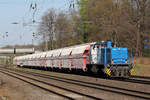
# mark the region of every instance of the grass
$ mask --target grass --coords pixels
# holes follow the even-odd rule
[[[149,67],[144,66],[146,65],[140,64],[135,64],[135,67],[134,65],[132,75],[139,75],[147,69]]]

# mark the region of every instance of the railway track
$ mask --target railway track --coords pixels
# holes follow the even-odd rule
[[[36,73],[31,72],[27,71],[21,71],[13,69],[8,69],[7,68],[7,72],[9,70],[9,73],[13,73],[13,74],[15,73],[20,76],[23,76],[24,77],[23,73],[27,75],[29,74],[36,77],[47,79],[53,81],[55,81],[59,83],[62,82],[66,84],[70,84],[76,86],[82,86],[80,87],[91,89],[95,91],[95,90],[100,91],[110,92],[110,93],[122,95],[127,96],[131,96],[129,97],[140,99],[144,99],[149,100],[150,98],[150,93],[148,92],[144,92],[131,89],[122,88],[114,86],[107,85],[89,82],[82,81],[74,79],[65,78],[52,75],[48,75]],[[59,88],[72,92],[77,94],[83,96],[87,97],[91,99],[97,99],[95,100],[101,99],[101,98],[94,96],[93,96],[89,94],[88,95],[83,93],[83,92],[78,93],[77,91],[73,91],[73,90],[70,91],[70,89],[63,88],[59,86],[53,85],[55,84],[46,83],[46,84]],[[30,77],[24,76],[27,78],[32,78]],[[39,83],[39,80],[35,80],[38,81]],[[139,84],[138,82],[137,84]],[[72,99],[74,99],[73,97]]]
[[[143,79],[141,79],[133,77],[131,77],[131,78],[123,80],[117,80],[120,81],[133,83],[146,85],[150,85],[150,80],[145,79],[147,80]]]
[[[142,76],[132,75],[133,78],[138,78],[145,79],[149,79],[150,81],[150,77],[146,76]]]
[[[148,76],[144,76],[132,75],[131,78],[134,79],[139,80],[146,81],[148,82],[146,83],[150,83],[150,77]],[[150,85],[150,84],[149,84],[149,85]]]
[[[52,93],[59,96],[64,98],[65,99],[74,100],[78,99],[81,100],[79,99],[83,100],[83,98],[86,100],[101,100],[103,99],[92,96],[82,93],[74,91],[75,90],[68,89],[52,84],[38,79],[32,78],[24,74],[23,76],[23,73],[21,74],[16,71],[11,71],[8,69],[0,68],[0,72],[4,74],[6,74],[10,76],[18,79],[30,84],[40,88],[44,90]],[[55,91],[51,89],[54,87],[55,89],[56,87]],[[70,94],[72,95],[67,95]],[[76,96],[71,96],[74,95]]]

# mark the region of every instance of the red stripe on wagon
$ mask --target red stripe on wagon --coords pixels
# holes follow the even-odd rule
[[[44,67],[48,66],[47,65],[46,62],[46,56],[45,54],[44,63]]]
[[[60,52],[59,59],[59,69],[61,69],[61,65],[62,63],[61,58],[61,54]]]
[[[89,57],[88,56],[91,46],[88,46],[86,50],[84,51],[83,56],[83,66],[82,67],[83,71],[86,71],[86,64],[89,63]]]
[[[71,71],[73,63],[72,60],[72,50],[69,56],[70,65],[69,68]]]
[[[53,61],[53,54],[51,57],[51,65],[50,63],[51,67],[52,69],[54,64]]]

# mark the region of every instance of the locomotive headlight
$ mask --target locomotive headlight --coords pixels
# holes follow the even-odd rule
[[[127,63],[127,59],[125,59],[125,63]]]

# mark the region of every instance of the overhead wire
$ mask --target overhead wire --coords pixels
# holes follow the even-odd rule
[[[23,20],[22,25],[23,23],[23,28],[27,28],[29,32],[30,31],[31,33],[35,33],[35,27],[37,27],[38,23],[37,21],[36,21],[39,16],[38,16],[42,10],[43,10],[45,6],[43,6],[47,4],[45,3],[49,1],[55,1],[53,0],[41,0],[43,1],[39,0],[25,0],[26,5],[25,3],[26,8],[24,9],[27,9],[24,16],[22,22]],[[75,5],[77,0],[65,0],[65,2],[62,6],[55,8],[57,11],[61,11],[60,10],[66,13],[68,13],[70,9],[75,9]],[[24,33],[23,31],[23,33],[22,36]],[[33,34],[31,35],[33,36]],[[35,37],[31,37],[33,38]],[[20,39],[22,39],[21,37]]]

